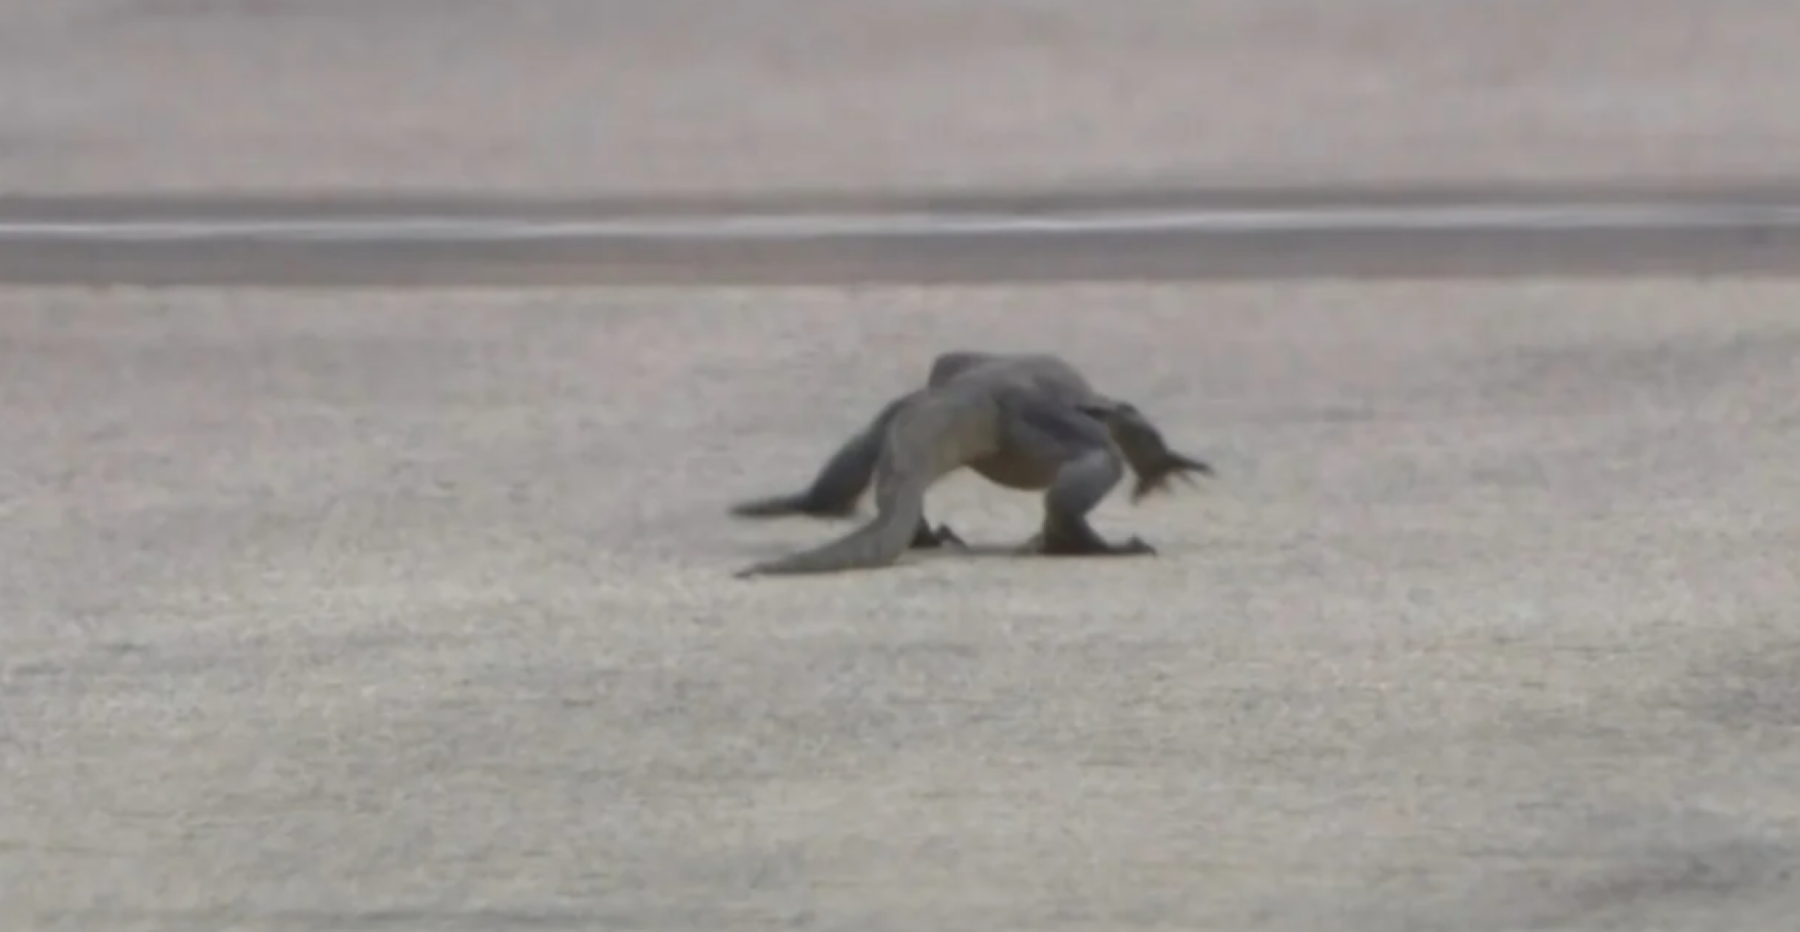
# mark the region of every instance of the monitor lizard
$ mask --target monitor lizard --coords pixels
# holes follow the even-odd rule
[[[737,576],[831,572],[893,564],[906,549],[963,545],[947,526],[932,527],[923,514],[924,491],[940,478],[966,466],[996,484],[1017,490],[1046,491],[1042,529],[1019,551],[1047,555],[1127,555],[1156,553],[1153,547],[1135,537],[1121,543],[1108,543],[1088,524],[1086,516],[1122,479],[1127,466],[1137,475],[1132,501],[1166,488],[1172,479],[1214,474],[1211,465],[1171,450],[1156,427],[1131,404],[1100,395],[1070,362],[1050,354],[1002,354],[962,351],[941,354],[934,360],[925,386],[895,399],[831,456],[805,491],[742,502],[730,511],[747,519],[799,514],[825,518],[849,518],[872,481],[878,513],[870,523],[825,546],[745,568]]]

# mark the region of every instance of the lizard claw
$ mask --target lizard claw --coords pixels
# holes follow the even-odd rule
[[[928,524],[922,523],[910,546],[914,549],[934,549],[947,548],[963,551],[968,549],[966,543],[947,525],[940,524],[934,528]]]
[[[1134,536],[1116,547],[1116,552],[1122,555],[1132,555],[1136,554],[1147,555],[1157,555],[1156,548],[1140,537]]]

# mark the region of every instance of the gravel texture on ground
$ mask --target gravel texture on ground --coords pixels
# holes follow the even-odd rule
[[[1239,286],[287,295],[262,291],[0,291],[0,603],[0,924],[9,929],[843,929],[1672,930],[1780,928],[1800,909],[1800,650],[1794,638],[1800,443],[1800,287],[1646,280],[1579,284],[1276,284]],[[1138,507],[1109,500],[1099,526],[1160,544],[1159,559],[1070,562],[988,556],[919,558],[887,571],[801,580],[731,581],[733,568],[841,532],[840,524],[730,522],[728,501],[797,485],[847,433],[951,346],[1058,349],[1221,469],[1210,488]],[[1034,498],[956,479],[932,494],[931,511],[979,543],[1020,540],[1038,512]]]

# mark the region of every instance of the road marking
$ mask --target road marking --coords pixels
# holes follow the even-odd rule
[[[546,241],[780,241],[954,237],[1080,236],[1173,233],[1209,234],[1407,232],[1603,232],[1709,230],[1800,229],[1800,205],[1732,203],[1697,204],[1643,202],[1597,205],[1529,205],[1489,203],[1403,207],[1337,206],[1258,209],[1141,209],[1013,213],[980,211],[861,213],[731,214],[570,219],[402,214],[316,219],[293,217],[63,220],[0,220],[0,242],[136,243],[239,242],[296,243],[482,243]]]

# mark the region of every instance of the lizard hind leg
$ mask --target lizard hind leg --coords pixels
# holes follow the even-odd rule
[[[1127,468],[1104,423],[1072,407],[1036,402],[1018,407],[1009,425],[1012,455],[1053,458],[1058,465],[1044,498],[1044,518],[1041,530],[1023,549],[1027,553],[1060,556],[1115,556],[1155,554],[1155,548],[1136,536],[1119,543],[1106,541],[1088,522],[1088,516],[1122,480]]]
[[[740,578],[768,575],[819,574],[890,566],[918,542],[922,528],[931,534],[923,512],[925,491],[941,477],[965,465],[968,457],[985,455],[993,448],[982,428],[991,426],[981,411],[969,411],[966,399],[954,397],[907,408],[896,419],[887,441],[881,447],[874,480],[877,516],[856,530],[824,545],[747,567],[734,575]]]
[[[1156,550],[1136,535],[1120,543],[1108,542],[1088,523],[1087,516],[1123,478],[1124,466],[1118,457],[1106,449],[1093,449],[1076,456],[1063,464],[1046,496],[1045,520],[1042,529],[1029,546],[1038,554],[1052,556],[1105,556],[1154,555]]]
[[[872,484],[888,429],[905,404],[922,394],[914,392],[889,402],[865,427],[834,452],[805,490],[742,501],[730,507],[730,514],[740,518],[767,518],[802,516],[830,520],[848,519],[855,516],[858,502]],[[967,549],[964,541],[947,525],[934,526],[922,518],[910,544],[911,549]]]

